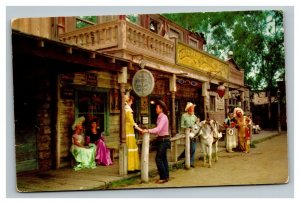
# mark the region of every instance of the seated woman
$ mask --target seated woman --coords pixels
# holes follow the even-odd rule
[[[100,133],[97,129],[97,119],[93,119],[90,124],[90,129],[87,130],[86,135],[88,141],[86,142],[90,144],[94,144],[97,146],[96,151],[96,160],[98,165],[103,165],[107,166],[112,164],[112,161],[110,155],[110,151],[106,146],[104,142],[104,136],[103,132],[101,135]]]
[[[70,150],[75,159],[77,163],[77,164],[74,168],[74,170],[79,170],[83,168],[95,168],[96,166],[95,159],[96,145],[92,144],[89,144],[89,146],[85,146],[85,140],[83,134],[83,128],[82,123],[83,123],[85,119],[84,117],[79,117],[81,118],[76,119],[72,127],[74,131],[74,133],[72,137],[72,143],[71,150]]]

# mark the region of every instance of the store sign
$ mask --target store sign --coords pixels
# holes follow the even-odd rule
[[[216,105],[218,110],[224,110],[225,106],[225,103],[224,98],[217,97],[216,101]]]
[[[132,83],[133,89],[138,96],[143,97],[147,96],[152,93],[155,84],[153,75],[152,74],[150,71],[143,69],[138,71],[137,71],[133,78]]]
[[[93,86],[97,86],[97,74],[93,73],[87,73],[86,78],[87,78],[86,82],[87,80],[87,85]]]
[[[177,64],[190,67],[193,69],[199,70],[205,72],[212,73],[216,76],[224,79],[228,79],[229,77],[229,64],[226,62],[203,51],[198,50],[191,47],[183,43],[178,42],[176,48],[176,64]]]
[[[142,124],[145,125],[149,124],[149,117],[145,116],[142,116]]]

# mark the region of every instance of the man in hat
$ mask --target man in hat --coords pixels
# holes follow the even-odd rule
[[[186,113],[182,114],[181,121],[181,126],[182,132],[186,133],[185,132],[186,129],[189,128],[191,129],[198,120],[194,113],[194,109],[196,105],[190,102],[188,102],[185,108]],[[196,138],[191,138],[190,141],[190,159],[191,167],[195,168],[194,167],[194,154],[196,150]],[[185,157],[185,149],[180,155],[177,159],[181,159]]]
[[[145,129],[141,132],[144,133],[148,132],[157,135],[157,142],[158,146],[157,153],[155,159],[160,178],[160,179],[155,182],[161,184],[169,181],[169,173],[167,157],[167,150],[170,146],[169,125],[169,121],[167,115],[167,107],[163,101],[159,100],[156,103],[156,112],[158,116],[157,119],[157,125],[155,128],[151,129]]]

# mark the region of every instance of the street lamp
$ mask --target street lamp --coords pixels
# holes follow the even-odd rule
[[[278,108],[278,119],[277,117],[278,121],[278,133],[281,133],[281,118],[280,115],[281,117],[280,112],[280,93],[281,93],[279,89],[279,88],[278,86],[277,94]]]

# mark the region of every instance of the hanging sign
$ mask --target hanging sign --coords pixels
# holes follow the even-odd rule
[[[224,110],[225,106],[225,103],[224,98],[218,97],[217,97],[216,101],[216,105],[218,110]]]
[[[150,71],[143,69],[138,71],[137,71],[134,76],[132,81],[132,85],[133,89],[138,96],[143,97],[147,96],[152,93],[155,84],[153,75],[152,74]]]

